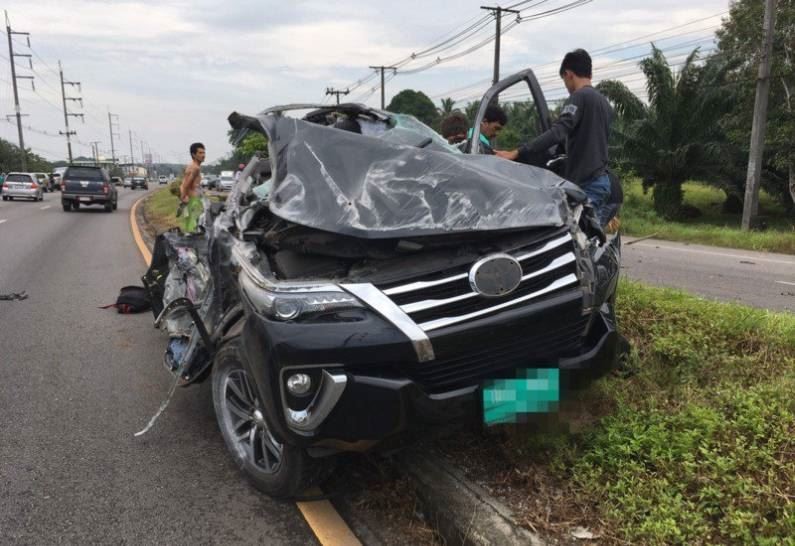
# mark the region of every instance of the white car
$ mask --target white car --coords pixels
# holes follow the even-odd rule
[[[31,199],[35,201],[43,201],[43,187],[39,182],[34,173],[17,173],[11,172],[5,178],[2,187],[2,201],[12,200],[19,198]]]
[[[222,171],[218,183],[218,189],[226,191],[230,191],[235,182],[235,177],[233,171]]]
[[[125,188],[129,188],[131,187],[132,179],[129,177],[125,177],[123,180],[123,187]]]
[[[168,180],[168,179],[165,175],[161,175],[158,177],[159,183],[160,184],[167,184]]]

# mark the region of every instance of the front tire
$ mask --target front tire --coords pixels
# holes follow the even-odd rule
[[[264,414],[266,410],[256,386],[241,362],[239,343],[237,338],[226,343],[216,354],[212,374],[212,389],[215,412],[221,434],[231,455],[248,480],[259,490],[275,498],[293,497],[300,494],[309,487],[320,482],[333,467],[333,458],[313,459],[302,448],[279,442],[269,430]]]

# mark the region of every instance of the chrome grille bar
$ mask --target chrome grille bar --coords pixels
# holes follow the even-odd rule
[[[399,286],[384,290],[384,294],[391,296],[419,290],[444,284],[467,278],[468,274],[467,272],[432,281],[421,281],[415,282],[405,285]]]
[[[468,272],[462,273],[431,281],[419,281],[403,285],[390,288],[383,291],[385,295],[392,296],[402,294],[437,286],[468,278]],[[567,233],[562,236],[547,242],[542,247],[530,252],[514,257],[520,262],[542,254],[548,251],[561,246],[572,240],[571,234]]]
[[[470,292],[443,299],[437,299],[425,300],[399,306],[403,311],[409,314],[446,305],[478,296],[477,292]],[[576,258],[573,253],[569,253],[557,258],[547,266],[539,270],[530,273],[522,277],[522,282],[526,281],[554,270],[565,265],[575,262]]]
[[[574,274],[570,274],[557,280],[540,290],[513,300],[463,315],[452,317],[446,317],[429,321],[419,324],[419,327],[426,332],[449,326],[483,316],[536,298],[564,287],[579,283],[578,277]]]
[[[572,237],[570,233],[566,233],[566,234],[556,239],[549,241],[542,247],[531,252],[517,256],[513,256],[520,262],[542,254],[548,251],[561,246],[572,240]]]

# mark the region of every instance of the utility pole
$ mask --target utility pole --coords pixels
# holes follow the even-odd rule
[[[14,99],[15,113],[18,131],[19,145],[21,152],[21,171],[27,171],[27,155],[25,147],[21,120],[22,116],[20,108],[17,84],[17,79],[30,79],[34,92],[35,90],[35,85],[33,81],[33,76],[19,76],[16,74],[15,57],[28,57],[32,69],[32,63],[31,56],[27,54],[15,54],[13,48],[12,35],[22,35],[26,36],[28,47],[30,47],[30,42],[29,33],[13,31],[10,26],[10,21],[6,10],[5,12],[6,26],[6,32],[8,40],[9,54],[9,58],[11,69],[11,75]]]
[[[82,108],[82,97],[67,97],[65,93],[65,86],[68,85],[75,87],[81,92],[81,83],[79,82],[68,81],[64,80],[62,65],[60,59],[58,63],[60,77],[65,126],[65,131],[59,131],[59,134],[65,135],[67,140],[68,158],[70,164],[73,160],[71,141],[71,136],[76,135],[76,131],[71,131],[69,128],[69,117],[80,117],[84,123],[84,114],[78,113],[70,113],[67,106],[67,101],[79,102]]]
[[[92,154],[95,164],[95,165],[99,163],[99,145],[102,141],[91,141]]]
[[[339,105],[340,103],[340,95],[348,95],[350,92],[349,88],[343,91],[341,90],[336,90],[332,88],[326,88],[326,90],[325,94],[328,95],[335,95],[336,97],[336,104]]]
[[[381,110],[385,109],[385,81],[384,70],[393,70],[393,74],[397,69],[396,67],[388,66],[370,66],[370,68],[376,70],[380,70],[381,80]]]
[[[480,9],[491,11],[494,16],[496,24],[494,59],[493,78],[492,84],[496,84],[499,80],[500,56],[501,34],[501,23],[502,13],[513,13],[519,15],[519,10],[504,8],[497,6],[481,6]]]
[[[744,232],[750,230],[752,221],[758,214],[758,201],[767,119],[767,110],[769,93],[772,50],[775,26],[775,16],[776,0],[766,0],[763,28],[763,42],[758,72],[750,148],[742,221],[741,227]]]
[[[121,138],[120,137],[119,133],[114,132],[114,125],[118,131],[118,115],[108,112],[109,128],[110,135],[111,153],[111,161],[115,166],[116,162],[115,147],[114,140],[114,136]],[[114,124],[114,121],[114,117],[116,120]]]
[[[131,173],[134,173],[135,169],[133,146],[132,132],[133,131],[129,130],[130,155],[130,161],[131,167],[130,169]]]

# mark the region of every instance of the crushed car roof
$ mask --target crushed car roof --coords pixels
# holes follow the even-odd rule
[[[234,114],[229,118],[233,127],[259,130],[268,136],[273,157],[273,185],[268,208],[277,216],[298,224],[330,232],[370,239],[435,235],[446,233],[501,230],[564,225],[568,214],[564,187],[570,184],[550,171],[504,160],[494,156],[451,153],[391,142],[382,137],[362,135],[297,119],[264,112],[255,118]],[[265,112],[281,112],[279,107]]]

